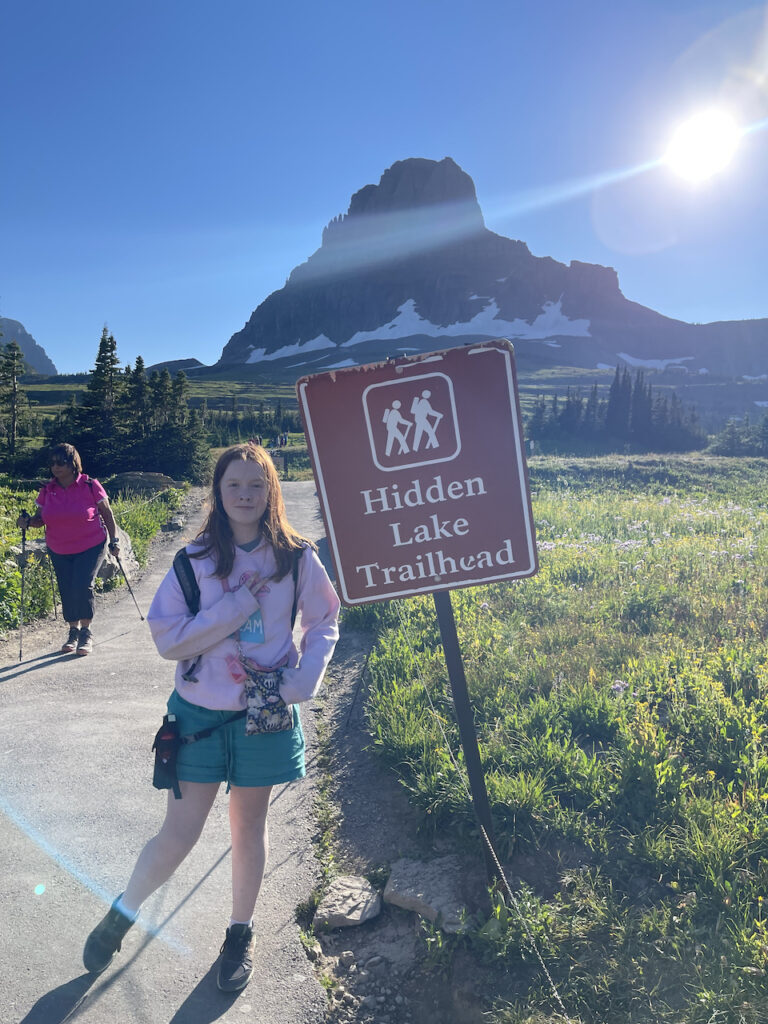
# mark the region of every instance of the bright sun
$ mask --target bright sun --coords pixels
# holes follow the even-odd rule
[[[673,137],[664,159],[668,166],[678,174],[692,182],[700,182],[723,170],[729,163],[737,147],[741,134],[740,129],[733,117],[725,111],[714,109],[699,113],[680,125]]]

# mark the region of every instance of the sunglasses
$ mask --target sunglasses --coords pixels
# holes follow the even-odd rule
[[[56,457],[51,460],[51,466],[60,466],[60,467],[69,465],[69,461],[65,458]]]

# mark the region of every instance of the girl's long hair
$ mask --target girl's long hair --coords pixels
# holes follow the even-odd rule
[[[271,458],[264,448],[251,442],[233,446],[224,451],[218,460],[214,471],[209,513],[206,521],[196,539],[202,549],[190,553],[190,557],[197,558],[212,556],[215,565],[214,576],[224,579],[231,573],[235,556],[235,544],[231,528],[221,499],[221,479],[229,464],[236,460],[255,462],[262,468],[267,486],[267,505],[259,525],[262,538],[271,545],[276,559],[276,570],[273,578],[278,581],[292,571],[294,550],[308,545],[315,547],[292,528],[288,522],[278,476]]]

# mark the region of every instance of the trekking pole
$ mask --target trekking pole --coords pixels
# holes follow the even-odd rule
[[[21,527],[22,542],[21,565],[21,589],[19,619],[19,662],[23,657],[23,626],[24,608],[25,586],[26,552],[26,527]]]
[[[111,544],[110,547],[110,551],[115,558],[121,571],[126,584],[142,621],[144,621],[144,617],[140,609],[134,593],[129,582],[118,552]]]
[[[56,595],[56,587],[54,577],[54,572],[52,563],[49,556],[48,559],[49,569],[52,592],[52,596],[54,611],[54,617],[58,618]]]

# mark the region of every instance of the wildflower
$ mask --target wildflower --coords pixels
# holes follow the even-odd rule
[[[620,694],[624,693],[628,687],[628,683],[625,681],[620,679],[616,679],[611,686],[611,690],[613,693]]]

